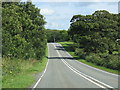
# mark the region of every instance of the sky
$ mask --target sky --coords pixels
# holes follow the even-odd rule
[[[41,10],[40,13],[40,14],[44,15],[46,23],[45,28],[50,29],[64,30],[68,30],[68,29],[70,25],[70,21],[74,14],[75,15],[79,15],[77,14],[86,15],[90,15],[96,11],[97,10],[106,10],[110,12],[111,13],[118,13],[118,2],[33,2],[34,5]]]

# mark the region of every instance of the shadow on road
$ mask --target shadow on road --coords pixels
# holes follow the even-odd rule
[[[59,50],[66,51],[62,46],[55,46],[58,47],[54,49],[56,50]]]
[[[55,60],[60,59],[65,59],[72,60],[76,60],[74,58],[70,57],[48,57],[48,59],[53,59],[51,60],[57,59]]]
[[[48,59],[62,59],[75,60],[80,58],[78,57],[48,57]],[[59,50],[66,51],[63,46],[56,46],[55,50]]]

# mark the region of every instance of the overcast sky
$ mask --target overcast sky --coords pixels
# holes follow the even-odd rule
[[[47,22],[45,26],[48,29],[58,29],[63,30],[63,29],[67,30],[68,29],[70,25],[70,21],[74,14],[75,15],[79,15],[77,14],[85,15],[89,15],[93,13],[97,10],[106,10],[110,12],[111,13],[118,13],[118,1],[120,0],[31,0],[35,6],[39,8],[40,10],[41,8],[41,14],[44,15],[45,19],[46,23]],[[21,1],[25,1],[27,0],[23,0]]]

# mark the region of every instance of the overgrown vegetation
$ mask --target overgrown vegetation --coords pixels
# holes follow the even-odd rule
[[[101,11],[96,11],[91,15],[82,16],[84,15],[76,15],[71,19],[71,23],[69,31],[69,34],[71,38],[74,42],[74,49],[73,49],[76,55],[77,55],[81,58],[87,60],[85,61],[91,62],[97,65],[102,66],[113,69],[118,70],[119,70],[120,64],[120,56],[119,58],[120,52],[120,42],[116,40],[120,38],[120,29],[119,16],[120,14],[116,14],[108,13],[110,12],[103,10],[99,10]]]
[[[83,63],[91,66],[102,70],[116,74],[120,74],[120,71],[119,70],[115,70],[108,68],[107,68],[103,66],[97,65],[91,62],[86,61],[88,60],[83,59],[77,55],[75,53],[73,49],[74,49],[73,45],[74,47],[74,42],[59,42],[71,56],[74,56],[72,57],[79,61]]]
[[[47,41],[50,42],[57,42],[68,41],[69,39],[68,32],[65,30],[54,30],[48,29],[46,30],[47,36]]]
[[[34,74],[39,73],[37,72],[42,72],[44,69],[46,65],[47,61],[47,53],[48,53],[46,49],[46,56],[44,56],[44,58],[40,61],[33,59],[29,60],[15,59],[17,58],[13,59],[3,58],[3,76],[4,76],[2,80],[2,87],[5,88],[26,88],[30,87],[33,83],[34,81],[35,83],[35,78]]]
[[[120,22],[119,24],[120,18],[120,14],[112,14],[107,11],[104,10],[100,11],[96,11],[91,15],[85,15],[87,16],[80,15],[76,15],[71,19],[71,23],[70,27],[68,31],[64,30],[45,30],[44,26],[46,22],[44,20],[44,16],[40,14],[40,9],[36,8],[31,2],[3,2],[2,5],[2,56],[3,60],[2,64],[3,72],[2,71],[3,77],[3,88],[25,88],[30,86],[34,81],[34,79],[32,75],[43,70],[46,64],[47,60],[46,56],[45,56],[47,40],[49,42],[58,42],[71,40],[75,43],[70,44],[66,44],[66,47],[67,51],[77,58],[81,58],[82,60],[81,61],[94,66],[97,67],[101,66],[104,67],[111,68],[106,70],[110,71],[108,70],[115,72],[119,70],[120,64],[120,56],[119,58],[120,52],[120,42],[116,40],[120,38]],[[110,69],[114,69],[115,70],[110,70]]]
[[[3,84],[3,88],[26,88],[33,83],[34,79],[32,75],[33,75],[33,73],[41,72],[44,68],[47,61],[47,59],[45,55],[47,43],[46,34],[45,30],[44,25],[46,23],[44,20],[44,16],[40,14],[40,9],[36,8],[31,2],[3,2],[2,5],[2,48],[2,56],[3,60],[2,63],[2,67],[3,81],[2,79]]]
[[[27,59],[32,58],[36,59],[41,60],[44,55],[45,55],[46,41],[47,41],[46,38],[44,26],[45,22],[43,17],[40,13],[40,10],[34,6],[31,2],[23,3],[13,2],[3,2],[2,5],[2,22],[2,27],[3,31],[2,32],[3,40],[2,44],[3,44],[2,50],[3,49],[2,53],[3,57],[10,57]]]

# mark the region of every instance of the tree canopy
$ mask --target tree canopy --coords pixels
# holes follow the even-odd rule
[[[69,40],[68,33],[66,30],[55,30],[47,29],[46,31],[47,37],[47,41],[50,42],[57,42],[68,41]]]
[[[45,55],[46,41],[47,43],[46,37],[44,25],[45,23],[43,15],[40,14],[40,9],[36,8],[35,5],[34,5],[30,2],[22,3],[24,2],[3,2],[2,5],[2,23],[3,21],[2,25],[3,31],[2,29],[3,41],[3,54],[1,55],[6,56],[7,56],[19,58],[23,58],[27,59],[32,58],[40,59]]]
[[[117,58],[119,56],[114,55],[114,52],[116,52],[120,53],[120,46],[116,40],[120,38],[120,29],[118,29],[120,25],[119,24],[119,14],[114,14],[107,12],[109,11],[101,10],[97,10],[99,11],[95,11],[92,15],[88,15],[84,16],[85,15],[74,15],[72,19],[71,20],[71,24],[68,32],[73,41],[77,44],[76,51],[78,54],[82,52],[85,52],[82,55],[83,58],[85,58],[85,56],[90,55],[92,53],[97,54],[99,57],[102,54],[106,55],[106,57],[111,56],[116,57],[116,63],[118,63]],[[111,65],[107,66],[113,68],[118,68],[118,65],[115,67]],[[113,60],[111,60],[107,62],[109,63],[114,61],[114,65],[115,65],[115,61]],[[100,65],[103,62],[99,62]]]

